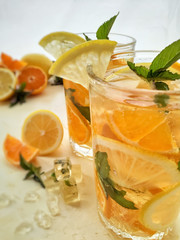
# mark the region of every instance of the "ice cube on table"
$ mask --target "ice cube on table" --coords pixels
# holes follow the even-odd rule
[[[24,201],[27,202],[34,202],[38,201],[40,197],[38,193],[36,192],[32,192],[34,191],[30,192],[27,192],[24,198]]]
[[[54,160],[54,168],[56,179],[59,181],[67,179],[71,176],[71,167],[72,165],[69,158],[67,157],[65,158],[63,158]]]
[[[15,234],[22,235],[24,235],[32,231],[33,227],[31,223],[27,222],[24,222],[20,224],[16,227],[15,232]]]
[[[48,229],[50,228],[52,224],[52,220],[50,216],[43,211],[41,210],[37,210],[34,216],[34,219],[39,227],[44,229]]]
[[[74,177],[71,177],[68,179],[60,182],[60,193],[62,196],[65,202],[65,203],[69,204],[77,202],[81,199],[80,198],[76,182]]]
[[[52,216],[55,216],[60,215],[59,199],[58,195],[51,192],[48,192],[47,195],[47,205],[50,212]]]
[[[41,176],[41,178],[44,184],[47,191],[59,191],[59,183],[56,178],[54,171],[54,169],[52,169],[48,171],[43,173]]]
[[[12,202],[10,196],[6,195],[8,194],[2,193],[0,195],[0,209],[3,208],[8,207],[11,203]]]
[[[80,183],[82,180],[82,174],[81,165],[79,164],[73,164],[71,168],[71,176],[75,178],[76,182],[76,183]]]

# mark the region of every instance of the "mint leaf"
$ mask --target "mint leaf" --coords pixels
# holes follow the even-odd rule
[[[180,74],[176,73],[173,73],[168,70],[161,72],[157,74],[156,78],[159,78],[165,80],[175,80],[180,79]]]
[[[178,169],[180,172],[180,161],[178,161]]]
[[[164,94],[156,94],[154,97],[154,101],[157,105],[159,108],[166,107],[168,103],[169,97],[168,95]]]
[[[83,32],[84,38],[85,36],[86,41],[90,41],[91,39],[84,33]]]
[[[154,83],[157,90],[169,90],[169,87],[166,83],[162,82],[156,82]]]
[[[180,39],[179,39],[168,46],[159,53],[154,59],[150,66],[150,70],[152,70],[153,75],[157,72],[161,72],[167,69],[168,68],[180,58]]]
[[[135,64],[131,62],[127,61],[127,63],[130,69],[134,71],[138,76],[142,77],[147,78],[149,70],[149,69],[144,66],[135,66]]]
[[[101,177],[102,178],[104,179],[108,177],[109,175],[110,167],[108,163],[107,158],[108,157],[106,152],[102,152],[98,151],[97,153],[96,151],[95,157],[95,161],[97,168],[98,166],[98,171]]]
[[[108,36],[111,29],[116,19],[119,14],[119,13],[118,11],[117,15],[114,16],[107,21],[102,24],[98,29],[96,33],[97,40],[98,39],[109,39]]]
[[[22,104],[26,102],[26,97],[28,97],[31,93],[32,92],[28,91],[25,90],[26,84],[24,81],[20,86],[17,87],[19,88],[14,89],[14,91],[13,98],[12,98],[10,103],[10,107],[12,107],[19,103],[20,104]]]

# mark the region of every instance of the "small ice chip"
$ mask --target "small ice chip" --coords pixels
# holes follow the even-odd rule
[[[27,222],[24,222],[22,223],[16,227],[15,232],[15,233],[20,235],[24,235],[32,231],[33,227],[31,223]]]
[[[44,229],[48,229],[50,228],[52,224],[52,220],[50,216],[43,211],[41,210],[37,210],[34,216],[34,219],[39,227]]]

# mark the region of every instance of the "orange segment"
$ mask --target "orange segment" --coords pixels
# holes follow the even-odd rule
[[[74,96],[75,102],[76,102],[82,106],[89,106],[89,94],[88,90],[81,85],[67,80],[63,79],[63,84],[65,89],[67,90],[68,88],[76,90],[72,93],[73,98]]]
[[[118,59],[119,52],[118,54],[114,54],[111,56],[111,60],[110,61],[107,69],[119,68],[119,67],[127,65],[127,63],[125,59]]]
[[[18,166],[20,165],[20,161],[19,154],[21,153],[23,157],[24,157],[27,162],[31,161],[36,157],[39,152],[39,150],[38,149],[22,143],[21,141],[8,134],[5,139],[4,142],[3,147],[4,153],[6,157],[7,160],[14,165]]]
[[[74,105],[70,99],[66,97],[66,104],[67,110],[68,122],[69,134],[74,141],[79,144],[83,144],[88,142],[90,138],[91,134],[91,129],[88,122],[85,118]]]
[[[25,90],[32,91],[32,94],[35,95],[40,93],[44,90],[47,85],[47,77],[43,70],[41,68],[33,66],[27,66],[22,70],[18,76],[18,80],[19,84],[23,83],[24,81],[26,84]]]
[[[4,65],[8,68],[13,71],[21,70],[25,65],[26,67],[26,63],[24,61],[14,60],[13,61],[12,57],[4,53],[1,53],[1,60],[3,65]]]

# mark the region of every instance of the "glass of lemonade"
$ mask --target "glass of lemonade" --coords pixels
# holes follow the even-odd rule
[[[92,158],[92,142],[91,129],[89,101],[89,91],[81,85],[70,81],[67,79],[63,79],[63,82],[65,93],[67,116],[69,133],[70,143],[74,152],[78,155],[84,157]],[[109,66],[111,68],[115,68],[116,64],[120,64],[117,59],[118,54],[123,52],[130,51],[134,50],[136,40],[132,37],[125,35],[113,33],[109,33],[109,39],[117,41],[118,43],[112,56],[112,60]],[[86,36],[93,40],[97,38],[95,33],[86,33]],[[83,34],[77,34],[83,37]]]
[[[118,61],[125,63],[127,59],[133,59],[133,63],[141,63],[145,66],[148,67],[158,52],[154,51],[134,51],[120,54],[116,58],[116,68],[110,66],[108,71],[105,77],[105,81],[95,77],[90,81],[90,98],[91,120],[95,177],[95,181],[98,204],[99,215],[107,227],[122,237],[130,239],[161,239],[171,230],[180,210],[180,145],[180,81],[166,81],[170,90],[154,90],[152,85],[134,73],[126,64],[118,66]],[[171,72],[180,70],[180,63],[175,62],[171,68]]]

